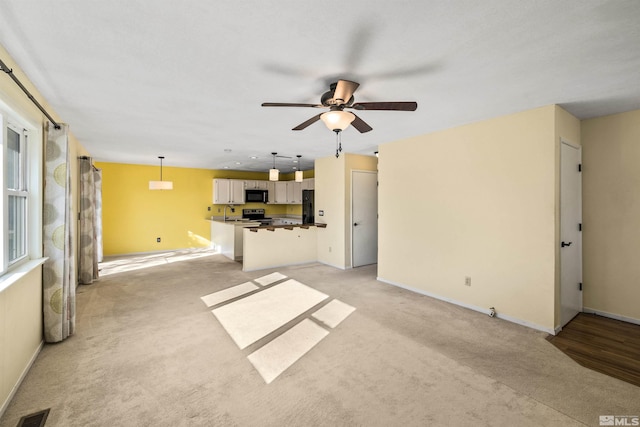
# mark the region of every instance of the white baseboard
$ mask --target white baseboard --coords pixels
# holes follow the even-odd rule
[[[610,313],[590,308],[586,307],[583,307],[583,312],[587,313],[594,314],[613,319],[623,321],[629,323],[636,324],[640,325],[640,319],[637,319],[613,313]]]
[[[44,345],[44,341],[41,341],[39,345],[21,374],[16,383],[7,397],[5,401],[0,408],[0,418],[3,416],[9,404],[13,398],[27,374],[28,373]]]
[[[442,296],[426,291],[408,286],[381,278],[382,277],[377,277],[378,281],[402,288],[410,291],[436,299],[456,305],[489,315],[491,311],[487,308],[484,308],[466,303]],[[541,326],[531,322],[497,312],[495,317],[501,319],[517,324],[548,333],[554,335],[557,333],[554,329]]]
[[[345,266],[342,266],[336,265],[322,261],[320,261],[318,260],[317,262],[324,265],[338,269],[343,270],[345,270],[350,269]]]

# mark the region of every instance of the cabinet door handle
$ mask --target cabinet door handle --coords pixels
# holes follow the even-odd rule
[[[562,241],[561,243],[561,247],[566,247],[571,246],[572,242],[567,242],[569,243]]]

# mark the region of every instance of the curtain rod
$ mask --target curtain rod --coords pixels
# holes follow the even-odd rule
[[[27,96],[39,109],[48,119],[52,123],[56,129],[60,129],[60,125],[52,118],[42,106],[31,94],[21,82],[17,78],[13,73],[13,70],[11,69],[0,59],[0,69],[10,76],[14,82],[18,85]]]

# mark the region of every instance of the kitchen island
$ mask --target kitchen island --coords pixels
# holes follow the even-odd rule
[[[243,230],[246,228],[259,227],[261,222],[238,219],[227,220],[219,219],[210,219],[211,223],[211,238],[212,248],[218,251],[228,258],[237,261],[243,260]]]
[[[276,226],[262,226],[242,229],[243,237],[243,271],[251,271],[269,268],[317,262],[317,233],[327,225],[325,224],[289,224]]]

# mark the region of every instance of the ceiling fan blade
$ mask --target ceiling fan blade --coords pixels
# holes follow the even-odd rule
[[[324,108],[324,106],[319,104],[315,104],[295,103],[280,103],[270,102],[266,102],[261,104],[261,106],[266,107],[307,107]]]
[[[372,130],[372,129],[369,125],[356,115],[354,114],[355,118],[351,123],[352,126],[361,133],[364,133]]]
[[[295,130],[302,130],[319,120],[320,120],[320,116],[324,113],[317,114],[319,115],[314,116],[306,121],[295,127],[291,130],[297,131]]]
[[[333,98],[335,101],[341,100],[342,105],[348,103],[356,89],[359,87],[359,83],[351,81],[345,80],[338,80],[334,93]]]
[[[350,107],[359,110],[385,110],[408,111],[415,111],[417,108],[417,102],[362,102],[360,103],[355,103]]]

